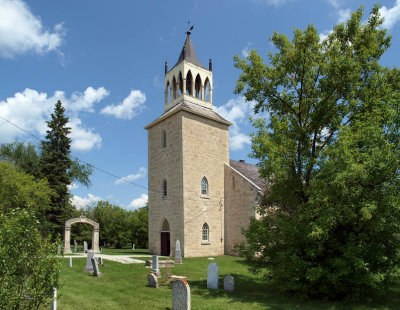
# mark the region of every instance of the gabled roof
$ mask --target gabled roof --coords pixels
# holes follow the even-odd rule
[[[181,52],[178,60],[171,70],[179,64],[184,61],[186,61],[196,65],[204,69],[206,69],[199,61],[197,58],[190,36],[190,31],[187,32],[187,37]]]
[[[266,185],[264,180],[260,177],[259,171],[259,167],[255,165],[251,164],[245,163],[245,161],[240,161],[230,160],[230,166],[239,172],[248,179],[258,186],[260,190],[264,190]]]

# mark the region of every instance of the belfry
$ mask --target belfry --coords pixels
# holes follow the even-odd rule
[[[149,251],[153,254],[169,256],[174,255],[176,239],[180,241],[182,256],[187,257],[232,254],[235,242],[244,241],[239,228],[248,225],[250,216],[255,216],[254,206],[255,200],[262,186],[249,179],[230,165],[237,163],[246,168],[256,170],[254,174],[258,177],[258,170],[254,165],[229,160],[229,126],[232,124],[213,110],[212,90],[213,88],[212,63],[210,59],[208,69],[200,63],[195,52],[189,30],[185,42],[176,64],[169,70],[166,62],[165,67],[164,113],[144,128],[148,130],[148,147],[149,227]],[[245,187],[239,187],[244,180]]]

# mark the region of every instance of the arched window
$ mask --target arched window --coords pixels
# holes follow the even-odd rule
[[[203,99],[202,96],[201,91],[202,93],[202,84],[201,79],[199,74],[197,74],[195,81],[195,97],[202,99]]]
[[[165,218],[164,220],[161,231],[164,232],[168,232],[170,231],[170,227],[168,222]]]
[[[170,84],[168,80],[165,90],[166,98],[167,98],[167,102],[170,102],[171,100]]]
[[[185,93],[189,95],[193,96],[193,79],[191,71],[189,70],[186,77],[186,89]]]
[[[162,192],[163,193],[163,197],[167,197],[167,182],[164,178]]]
[[[179,75],[178,82],[179,96],[183,94],[184,90],[183,89],[183,81],[182,74],[180,71]]]
[[[202,181],[201,182],[201,194],[204,195],[208,195],[208,182],[206,178],[207,177],[203,177]]]
[[[175,76],[173,77],[172,88],[172,100],[176,98],[177,98],[177,84]]]
[[[204,96],[203,100],[207,101],[208,103],[210,100],[210,83],[208,78],[207,77],[204,83]]]
[[[204,223],[202,227],[202,241],[209,241],[209,227],[207,223]]]
[[[166,132],[164,129],[162,132],[161,143],[162,141],[162,148],[165,148],[167,145],[167,139]]]

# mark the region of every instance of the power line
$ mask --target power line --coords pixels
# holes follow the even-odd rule
[[[122,177],[120,177],[112,173],[98,167],[90,163],[80,159],[77,157],[75,157],[78,161],[93,168],[118,180],[120,180],[135,186],[138,187],[145,189],[150,192],[157,193],[161,195],[163,194],[163,190],[156,190],[133,182],[126,179]],[[28,131],[11,121],[4,117],[0,115],[0,118],[19,129],[29,135],[42,142],[44,142],[41,138]],[[185,198],[183,194],[178,196],[176,195],[170,194],[167,196],[174,198],[179,198],[181,197],[190,200],[197,201],[199,200],[195,199],[187,197]],[[223,198],[225,197],[221,197],[215,196],[212,198],[219,199]],[[42,162],[46,162],[39,158],[38,160]]]

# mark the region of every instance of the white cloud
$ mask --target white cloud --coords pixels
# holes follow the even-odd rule
[[[334,32],[331,30],[327,30],[319,34],[319,37],[321,42],[328,38],[328,36],[332,33]]]
[[[139,198],[132,200],[133,201],[129,204],[128,208],[136,208],[145,206],[145,205],[148,201],[148,195],[144,194],[142,194]]]
[[[28,88],[21,92],[16,93],[13,97],[8,98],[4,101],[0,101],[0,115],[25,130],[35,135],[45,136],[47,128],[46,120],[50,120],[50,114],[53,112],[55,103],[60,99],[66,109],[66,114],[70,119],[68,126],[71,127],[71,136],[72,141],[71,148],[74,150],[87,151],[95,147],[101,147],[101,136],[92,129],[84,126],[78,116],[78,109],[70,107],[77,107],[77,102],[84,104],[87,109],[93,103],[102,99],[107,91],[103,88],[95,89],[90,87],[82,94],[78,96],[76,92],[69,98],[66,97],[65,92],[61,91],[57,91],[50,97],[45,93],[39,93],[38,91]],[[0,119],[0,143],[8,143],[14,141],[16,137],[28,135],[20,129]],[[89,104],[84,103],[89,102]]]
[[[101,200],[101,197],[98,197],[91,194],[88,194],[88,197],[86,198],[74,195],[71,199],[71,204],[75,206],[77,209],[81,209],[85,207]]]
[[[218,107],[214,106],[214,110],[223,117],[229,121],[233,124],[230,130],[230,146],[231,150],[238,150],[243,149],[244,146],[251,143],[251,140],[249,136],[242,133],[241,130],[240,125],[247,121],[253,110],[254,103],[245,101],[243,97],[238,97],[240,98],[231,99],[224,105]]]
[[[252,43],[249,42],[246,46],[246,47],[243,48],[241,52],[243,57],[247,57],[249,54],[251,50],[250,48],[252,44]]]
[[[90,112],[94,112],[93,105],[94,103],[99,102],[111,93],[103,87],[96,89],[92,87],[88,87],[83,94],[76,92],[72,94],[71,98],[71,102],[69,106],[70,110],[75,111],[82,111],[84,110]]]
[[[345,22],[350,18],[351,14],[351,10],[349,9],[341,9],[337,11],[338,15],[338,23],[343,23]]]
[[[333,7],[337,9],[342,5],[342,1],[338,0],[328,0],[328,3],[333,6]]]
[[[62,23],[55,25],[53,31],[44,30],[40,17],[34,16],[26,3],[21,0],[0,0],[0,55],[4,57],[9,57],[32,50],[38,53],[43,54],[50,51],[55,50],[61,45],[63,37],[65,33]]]
[[[288,1],[286,0],[252,0],[255,2],[265,2],[270,5],[274,5],[277,6],[282,4]]]
[[[395,4],[392,8],[388,9],[387,7],[383,6],[380,8],[380,12],[383,18],[384,18],[383,27],[389,29],[393,27],[395,23],[397,23],[400,19],[400,0],[396,0]]]
[[[117,105],[109,105],[102,109],[100,113],[107,115],[111,115],[117,118],[121,119],[125,119],[129,120],[141,113],[144,108],[144,103],[146,100],[146,95],[139,90],[132,90],[129,95],[129,96],[125,98],[121,104]]]
[[[146,168],[142,167],[140,167],[139,171],[135,174],[131,174],[122,178],[123,179],[119,179],[114,183],[118,185],[118,184],[125,183],[125,181],[131,182],[136,180],[140,178],[142,178],[146,176],[146,172],[147,172]]]
[[[79,186],[75,183],[70,183],[72,184],[68,185],[68,190],[77,189],[78,187]]]

